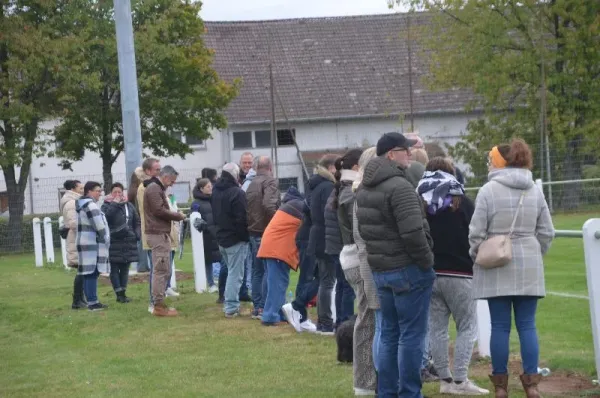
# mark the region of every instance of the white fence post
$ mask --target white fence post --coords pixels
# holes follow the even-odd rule
[[[477,343],[479,355],[483,357],[490,357],[491,353],[490,349],[491,329],[491,319],[487,300],[477,300],[477,324],[478,338]]]
[[[170,281],[170,285],[172,289],[176,289],[177,288],[176,275],[175,256],[174,254],[172,259],[171,264],[172,271]]]
[[[52,232],[52,222],[49,217],[45,217],[43,220],[44,231],[44,235],[46,254],[46,259],[48,263],[54,263],[54,252]]]
[[[43,267],[43,252],[42,241],[41,222],[39,218],[35,217],[32,221],[33,227],[34,250],[35,256],[35,263],[36,267]]]
[[[61,237],[63,236],[60,237],[61,245],[61,251],[63,264],[66,270],[71,270],[68,266],[67,255],[66,244],[66,240]],[[64,226],[64,217],[60,215],[59,220],[59,232]]]
[[[600,219],[589,219],[583,226],[583,238],[586,268],[591,320],[594,345],[597,380],[600,376]]]
[[[193,259],[195,280],[195,289],[197,293],[207,292],[207,282],[204,255],[203,234],[194,228],[194,221],[202,216],[198,212],[193,212],[190,216],[190,222],[191,238]]]

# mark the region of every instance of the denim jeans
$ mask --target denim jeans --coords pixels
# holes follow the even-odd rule
[[[255,311],[256,310],[264,308],[265,304],[267,290],[266,267],[266,260],[256,257],[261,243],[261,237],[254,236],[250,236],[249,243],[249,256],[252,261],[252,283],[251,287],[252,293],[252,299]]]
[[[227,314],[232,314],[239,311],[240,304],[239,297],[240,288],[244,281],[244,273],[245,261],[248,251],[248,242],[240,242],[228,248],[219,246],[222,257],[227,265],[228,275],[225,290],[225,295],[224,312]]]
[[[214,285],[213,268],[213,264],[210,260],[210,258],[205,258],[205,270],[207,282],[208,286],[211,287]]]
[[[382,318],[381,309],[376,309],[375,312],[375,330],[373,344],[373,360],[374,366],[376,371],[379,372],[379,368],[378,364],[379,358],[379,345],[381,334],[381,326]]]
[[[146,251],[147,263],[149,267],[149,289],[150,305],[153,305],[152,292],[152,283],[153,271],[152,254],[152,250],[148,250]],[[171,250],[171,259],[170,257],[171,265],[171,272],[174,272],[174,258],[175,252]],[[170,282],[171,276],[169,275],[166,288],[170,288]]]
[[[301,300],[306,302],[304,306],[317,294],[318,288],[318,280],[316,276],[316,263],[314,257],[308,254],[308,242],[304,241],[300,242],[297,242],[297,247],[299,254],[299,275],[296,290],[296,297],[297,299],[304,295],[304,290],[308,287],[310,292],[314,291],[314,295],[306,300]],[[308,285],[316,284],[316,288]]]
[[[251,256],[251,248],[250,246],[248,247],[247,256],[244,265],[244,284],[246,287],[247,291],[253,290],[252,289],[252,278],[253,260]]]
[[[354,290],[347,280],[341,266],[339,256],[332,256],[331,257],[336,269],[336,293],[335,297],[336,319],[336,327],[354,315],[354,303],[356,296]]]
[[[222,258],[221,260],[218,277],[219,289],[219,297],[224,297],[228,274],[228,269],[226,261]],[[242,283],[240,287],[239,298],[242,298],[248,296],[248,289],[245,283]]]
[[[266,298],[262,318],[262,322],[267,323],[276,323],[284,320],[281,315],[281,307],[285,304],[286,296],[286,291],[289,284],[289,278],[290,268],[285,262],[275,259],[264,259],[267,267],[267,273],[266,277],[267,281]]]
[[[84,275],[84,291],[87,298],[88,304],[90,306],[99,302],[97,295],[97,289],[98,279],[99,273],[97,267],[96,270],[91,274]]]
[[[110,272],[110,280],[113,288],[116,293],[126,290],[128,281],[130,263],[111,263]]]
[[[428,369],[430,360],[429,339],[430,339],[429,324],[427,324],[425,333],[423,336],[423,342],[422,340],[423,348],[423,353],[421,365],[421,369],[424,370]]]
[[[426,331],[429,314],[429,306],[435,274],[432,269],[424,270],[415,265],[410,265],[401,269],[385,272],[372,272],[380,301],[382,318],[378,357],[379,376],[378,381],[378,397],[422,398],[421,366],[423,354],[423,336]]]
[[[514,308],[515,325],[519,336],[523,369],[525,374],[538,374],[539,346],[535,321],[538,297],[530,296],[506,296],[504,297],[496,297],[488,299],[491,321],[491,333],[490,346],[493,374],[507,374],[507,367],[509,356],[509,339],[511,327],[511,312]]]
[[[220,262],[215,262],[213,263],[212,264],[212,275],[213,281],[216,280],[218,281],[220,273],[221,266]]]
[[[323,257],[317,259],[317,265],[319,273],[319,284],[317,304],[318,320],[318,324],[326,331],[333,331],[333,321],[331,309],[331,302],[333,289],[336,279],[336,268],[333,256],[326,255]]]

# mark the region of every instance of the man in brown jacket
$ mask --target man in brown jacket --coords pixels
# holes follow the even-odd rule
[[[269,157],[263,156],[259,156],[255,162],[256,176],[253,178],[246,191],[247,205],[247,214],[250,248],[249,255],[252,266],[251,270],[252,280],[252,299],[254,307],[252,318],[257,319],[261,319],[262,313],[266,298],[266,281],[264,281],[265,269],[265,263],[263,259],[257,258],[257,254],[261,241],[263,233],[279,207],[281,202],[277,181],[273,176],[272,167],[272,163]]]
[[[153,316],[177,316],[177,310],[169,308],[164,304],[166,285],[170,276],[171,260],[170,262],[171,244],[170,239],[171,225],[172,221],[181,221],[186,218],[183,214],[171,211],[166,194],[166,189],[174,184],[178,174],[172,166],[164,166],[157,177],[153,177],[143,183],[145,188],[143,202],[146,239],[151,251],[153,268],[151,284],[151,298],[154,305]]]

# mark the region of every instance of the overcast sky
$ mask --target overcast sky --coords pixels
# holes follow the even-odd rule
[[[203,8],[200,14],[204,20],[211,21],[254,20],[333,16],[364,15],[395,12],[388,9],[387,0],[203,0]]]

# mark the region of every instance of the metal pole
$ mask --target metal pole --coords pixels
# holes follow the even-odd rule
[[[132,20],[130,0],[114,0],[114,8],[117,45],[122,114],[122,119],[127,178],[132,175],[136,167],[140,166],[142,162],[142,146],[137,79]]]

